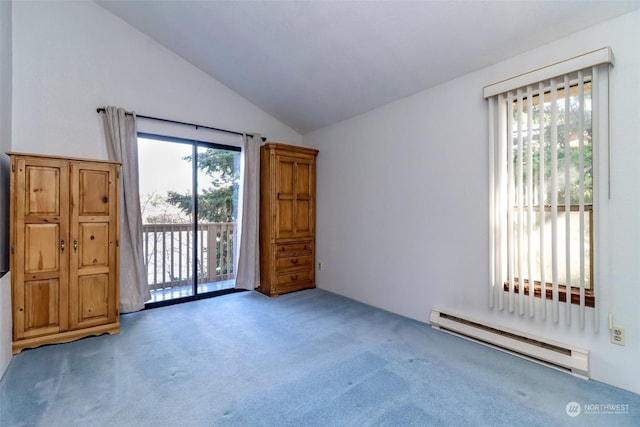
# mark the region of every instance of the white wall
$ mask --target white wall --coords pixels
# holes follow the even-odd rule
[[[11,297],[10,274],[2,275],[9,267],[8,233],[9,211],[8,195],[9,183],[9,171],[8,158],[4,153],[11,150],[11,79],[12,75],[11,34],[12,27],[11,22],[12,3],[8,1],[0,1],[0,379],[5,371],[11,359]]]
[[[0,1],[0,8],[0,273],[7,271],[9,266],[8,249],[8,224],[9,220],[8,199],[9,177],[9,160],[5,153],[11,149],[11,129],[12,73],[11,34],[12,28],[11,21],[12,3],[8,1]]]
[[[300,135],[226,87],[150,39],[92,1],[15,2],[13,18],[13,150],[72,156],[106,158],[107,154],[97,108],[106,105],[116,105],[141,114],[239,131],[259,131],[270,139],[296,144],[302,143]]]
[[[318,172],[317,256],[324,269],[316,273],[319,287],[422,321],[427,321],[431,307],[438,307],[591,350],[592,378],[640,393],[640,371],[636,368],[640,355],[640,287],[637,282],[640,272],[640,205],[639,130],[640,56],[636,43],[640,38],[640,12],[634,12],[485,69],[459,78],[339,124],[304,135],[304,144],[319,149]],[[600,247],[606,278],[601,284],[599,333],[594,333],[590,324],[582,331],[575,323],[567,326],[562,315],[559,325],[489,309],[487,287],[489,272],[487,104],[482,97],[482,86],[607,45],[612,47],[617,61],[611,77],[612,197],[609,206],[608,247]],[[626,328],[627,344],[623,347],[610,344],[606,319],[612,311],[616,324]],[[588,322],[594,319],[589,308]]]

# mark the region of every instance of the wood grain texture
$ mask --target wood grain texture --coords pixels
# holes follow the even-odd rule
[[[276,296],[288,292],[315,287],[315,163],[318,150],[276,143],[269,143],[261,147],[260,234],[261,280],[259,291],[270,296]]]
[[[20,153],[9,153],[11,160],[10,209],[13,333],[13,353],[18,353],[24,348],[76,339],[102,331],[115,334],[119,329],[118,306],[119,254],[118,248],[119,228],[119,163],[24,154]]]

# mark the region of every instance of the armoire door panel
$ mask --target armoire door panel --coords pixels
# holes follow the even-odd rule
[[[109,222],[102,223],[83,223],[79,224],[79,229],[78,254],[79,258],[78,263],[78,268],[105,266],[109,266]]]
[[[294,232],[294,219],[293,200],[281,200],[279,199],[277,203],[277,219],[278,223],[277,234],[277,238],[285,238],[291,236]]]
[[[97,274],[95,275],[81,276],[78,281],[78,315],[79,323],[90,321],[94,321],[107,320],[109,313],[109,278],[108,274]]]
[[[60,288],[58,279],[44,280],[26,281],[24,288],[24,297],[23,306],[17,310],[23,314],[23,327],[22,336],[26,337],[49,333],[58,330],[60,325],[60,313],[59,308]]]
[[[60,270],[60,256],[62,248],[67,245],[60,236],[60,224],[25,224],[24,229],[24,270],[25,274],[29,274],[56,271]]]
[[[79,169],[78,173],[79,177],[79,186],[80,190],[78,196],[79,202],[78,211],[78,215],[82,216],[97,215],[109,215],[109,209],[110,192],[109,181],[109,170]]]
[[[295,161],[291,159],[286,158],[279,156],[278,159],[277,179],[278,185],[278,193],[282,195],[289,195],[289,197],[293,197],[294,191],[294,177]]]
[[[60,215],[61,173],[60,167],[55,166],[49,167],[41,166],[25,165],[25,198],[26,202],[25,209],[25,215]]]
[[[308,199],[312,196],[310,195],[311,185],[311,172],[312,168],[310,164],[300,161],[296,163],[296,173],[295,178],[296,191],[295,191],[297,199],[304,198]]]
[[[310,200],[297,200],[295,205],[296,209],[295,228],[295,234],[300,237],[307,236],[312,232],[311,226],[310,209]]]

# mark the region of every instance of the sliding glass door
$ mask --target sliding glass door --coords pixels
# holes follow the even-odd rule
[[[200,298],[235,287],[235,257],[239,184],[240,148],[178,138],[147,134],[139,134],[138,142],[139,154],[140,191],[143,225],[143,243],[150,289],[154,303]]]

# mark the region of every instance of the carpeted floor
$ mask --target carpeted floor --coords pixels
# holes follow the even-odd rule
[[[0,426],[454,426],[640,426],[640,396],[593,381],[586,381],[432,329],[429,325],[398,316],[316,288],[270,299],[256,292],[246,292],[120,316],[122,325],[120,335],[92,337],[71,343],[28,350],[14,357],[0,385]],[[574,417],[567,415],[567,404],[577,402],[582,413]],[[606,404],[618,405],[616,414],[603,408]]]

